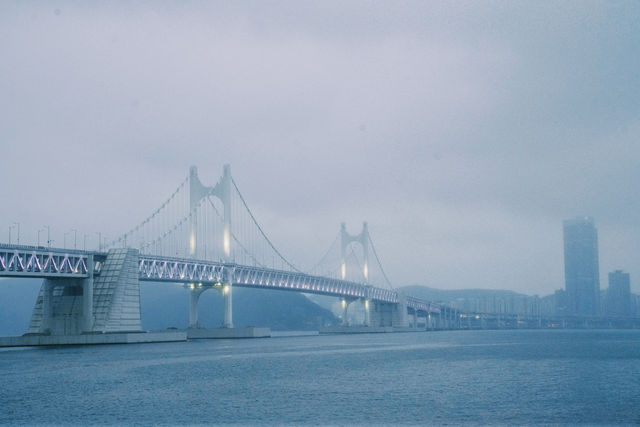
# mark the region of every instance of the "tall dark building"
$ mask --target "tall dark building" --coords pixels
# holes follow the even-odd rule
[[[606,293],[606,307],[607,315],[611,316],[628,317],[632,315],[630,284],[630,275],[620,270],[617,270],[608,274],[609,287]]]
[[[599,314],[599,299],[600,293],[597,231],[591,217],[580,217],[573,219],[565,220],[563,224],[565,280],[567,309],[568,314],[593,316]]]

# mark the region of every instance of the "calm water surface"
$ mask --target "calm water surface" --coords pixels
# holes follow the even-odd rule
[[[216,340],[179,343],[0,350],[0,424],[200,424],[225,423],[246,425],[267,424],[314,424],[333,425],[370,424],[629,424],[640,423],[640,331],[463,331],[451,332],[287,337],[253,340]]]

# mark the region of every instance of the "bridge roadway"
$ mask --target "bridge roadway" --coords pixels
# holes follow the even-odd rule
[[[397,291],[375,287],[370,285],[299,272],[213,261],[138,254],[138,280],[143,281],[181,283],[212,287],[221,286],[227,277],[232,277],[232,286],[252,288],[261,288],[292,291],[331,296],[352,300],[360,299],[377,302],[397,304],[403,297],[407,308],[424,315],[441,313],[441,307],[436,304],[410,296],[401,296]],[[91,267],[95,276],[99,276],[107,253],[101,252],[0,244],[0,277],[41,278],[45,279],[64,278],[74,278],[81,279],[89,277]]]

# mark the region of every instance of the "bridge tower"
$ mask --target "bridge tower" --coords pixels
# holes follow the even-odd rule
[[[190,168],[190,191],[189,204],[190,208],[189,223],[189,253],[192,258],[198,258],[197,225],[197,218],[195,211],[205,197],[215,196],[223,203],[223,240],[222,244],[224,257],[224,262],[228,263],[232,262],[231,249],[231,189],[232,181],[229,163],[223,166],[223,175],[215,186],[207,187],[202,184],[198,177],[196,165]],[[223,327],[228,328],[233,328],[232,315],[232,294],[233,272],[227,271],[224,278],[222,290],[225,304]],[[204,289],[196,286],[190,285],[189,326],[193,328],[197,327],[198,321],[197,306],[199,298]]]
[[[341,279],[346,280],[346,251],[349,245],[353,242],[360,243],[363,249],[363,256],[364,260],[363,271],[362,271],[365,285],[368,281],[368,276],[369,272],[368,267],[368,257],[369,235],[367,222],[364,221],[362,231],[357,235],[351,235],[346,230],[346,225],[343,221],[341,225]]]
[[[369,244],[370,240],[367,222],[363,222],[363,227],[361,232],[356,235],[349,234],[346,230],[346,225],[343,221],[341,225],[340,237],[341,243],[341,279],[346,280],[347,268],[346,264],[347,250],[348,246],[353,242],[358,243],[362,246],[364,262],[362,271],[364,284],[368,284],[369,274]],[[366,326],[370,326],[370,313],[369,309],[370,303],[369,299],[365,298],[363,302],[365,317],[364,322]],[[347,325],[347,313],[348,305],[355,300],[348,301],[347,299],[343,298],[341,304],[343,311],[343,323]]]

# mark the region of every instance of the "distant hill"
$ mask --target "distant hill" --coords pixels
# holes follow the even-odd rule
[[[317,329],[323,325],[338,322],[331,312],[314,303],[303,295],[295,292],[240,288],[233,288],[233,318],[235,327],[252,326],[265,326],[275,330],[308,330]],[[142,324],[144,330],[164,329],[168,327],[185,328],[188,324],[188,293],[181,285],[161,283],[140,283]],[[32,310],[40,288],[41,279],[0,279],[0,336],[20,335],[26,332],[30,319]],[[216,327],[222,324],[224,303],[219,291],[206,291],[201,295],[199,303],[199,319],[201,326]]]
[[[275,330],[316,330],[321,326],[338,322],[331,312],[314,303],[302,294],[294,292],[260,289],[253,289],[234,287],[233,292],[233,321],[235,327],[254,326],[265,326]],[[141,283],[141,303],[143,330],[162,329],[169,327],[185,328],[188,324],[188,293],[181,285],[158,283]],[[212,290],[202,293],[199,302],[199,324],[209,327],[217,327],[223,323],[224,301],[222,295],[217,291]]]
[[[457,299],[464,299],[477,298],[481,299],[493,297],[507,299],[513,297],[524,297],[527,295],[507,290],[470,289],[456,290],[446,290],[436,289],[418,285],[412,285],[399,288],[403,292],[408,295],[434,302],[444,302],[453,301]]]

